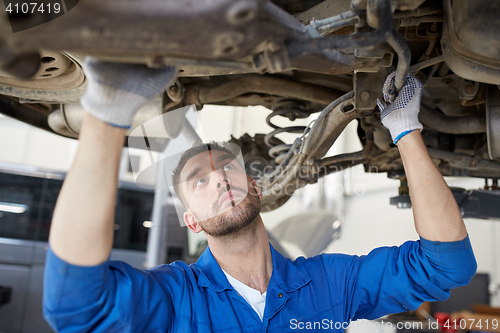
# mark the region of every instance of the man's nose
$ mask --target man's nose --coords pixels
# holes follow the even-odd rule
[[[218,191],[219,190],[227,190],[227,185],[230,185],[231,183],[226,174],[226,173],[220,169],[215,171],[214,170],[215,183]]]

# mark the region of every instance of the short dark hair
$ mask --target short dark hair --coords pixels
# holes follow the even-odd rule
[[[221,151],[226,153],[232,156],[236,159],[236,154],[216,142],[210,142],[196,145],[187,150],[182,154],[180,159],[176,167],[173,171],[173,175],[172,178],[174,190],[177,195],[185,207],[187,208],[187,203],[182,196],[179,188],[180,182],[180,175],[186,163],[193,157],[203,152],[214,150]]]

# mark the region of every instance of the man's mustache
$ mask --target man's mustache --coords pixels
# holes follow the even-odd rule
[[[225,184],[219,192],[217,198],[214,202],[212,206],[213,211],[216,212],[219,208],[219,203],[221,198],[225,193],[229,191],[233,192],[237,192],[243,196],[245,198],[248,193],[248,191],[239,187],[233,186],[228,183]]]

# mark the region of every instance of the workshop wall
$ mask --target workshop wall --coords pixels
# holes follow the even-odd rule
[[[0,116],[0,161],[34,166],[53,170],[64,171],[68,170],[75,155],[78,144],[76,140],[61,137],[5,116]]]

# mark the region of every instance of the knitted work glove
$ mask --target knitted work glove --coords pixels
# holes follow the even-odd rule
[[[418,119],[422,90],[422,83],[412,75],[408,73],[407,81],[398,94],[395,87],[395,72],[392,72],[387,78],[383,87],[383,96],[384,100],[377,99],[377,103],[381,113],[381,120],[384,126],[389,129],[395,145],[405,135],[416,129],[422,130],[423,126]]]
[[[167,85],[175,81],[177,74],[175,67],[165,67],[161,69],[155,69],[149,68],[143,65],[137,65],[103,62],[93,58],[87,58],[84,63],[83,70],[88,81],[87,90],[80,102],[84,109],[97,118],[115,127],[130,128],[133,118],[138,110],[143,106],[151,99],[163,91]]]

